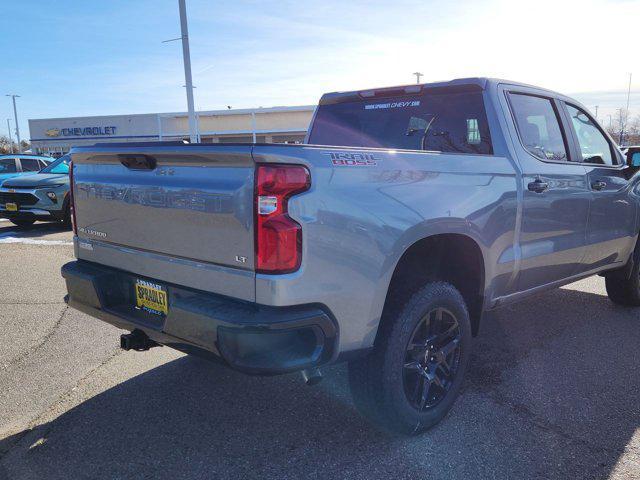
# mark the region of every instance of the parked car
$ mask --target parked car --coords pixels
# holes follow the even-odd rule
[[[323,95],[311,125],[307,145],[245,144],[221,145],[168,143],[103,145],[73,148],[72,186],[77,228],[74,241],[77,260],[63,266],[70,306],[131,332],[120,337],[123,349],[144,350],[160,344],[220,360],[230,367],[251,374],[275,374],[301,370],[308,383],[320,379],[318,367],[340,361],[349,361],[349,380],[357,408],[383,428],[416,435],[444,418],[460,390],[483,313],[595,274],[604,275],[609,298],[618,305],[640,306],[639,175],[584,106],[572,98],[544,89],[507,81],[475,78],[430,84]],[[539,314],[555,321],[542,302]]]
[[[637,165],[634,166],[640,166],[640,146],[626,146],[620,148],[627,159],[627,161],[630,165],[634,165],[634,158],[636,159]]]
[[[6,155],[0,155],[0,186],[4,180],[18,176],[34,174],[44,168],[54,160],[48,157],[24,154],[10,154]]]
[[[16,225],[22,227],[32,225],[36,220],[51,221],[59,221],[70,227],[71,223],[71,218],[69,192],[69,165],[70,157],[66,155],[49,164],[37,173],[32,175],[12,178],[3,182],[0,188],[0,217],[7,218]]]

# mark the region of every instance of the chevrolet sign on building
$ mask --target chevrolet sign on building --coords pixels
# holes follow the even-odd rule
[[[49,137],[57,137],[59,136],[70,137],[100,135],[115,135],[116,131],[116,126],[96,126],[98,127],[70,128],[62,128],[64,129],[55,128],[49,129],[45,131],[45,135]]]
[[[162,113],[160,114],[142,114],[46,119],[30,119],[29,124],[32,149],[34,153],[59,155],[67,152],[71,147],[108,142],[141,142],[189,139],[187,113]],[[304,140],[315,106],[294,106],[292,107],[280,107],[196,112],[198,122],[200,142],[207,143],[247,142],[268,143],[300,143]]]

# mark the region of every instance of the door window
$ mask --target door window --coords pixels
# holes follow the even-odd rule
[[[5,159],[0,159],[0,174],[16,173],[17,171],[15,160],[12,158],[3,158]]]
[[[526,149],[533,155],[543,160],[562,161],[568,161],[566,142],[560,124],[557,113],[550,99],[529,95],[511,93],[510,100],[517,129],[522,142]]]
[[[604,135],[597,126],[584,111],[567,103],[567,109],[572,121],[572,124],[577,137],[583,162],[604,165],[614,165],[617,163],[612,153],[611,146]]]
[[[38,171],[40,170],[40,166],[37,159],[29,158],[21,158],[22,170],[25,172],[31,172]]]

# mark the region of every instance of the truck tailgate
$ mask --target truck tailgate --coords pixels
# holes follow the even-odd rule
[[[72,151],[74,170],[74,199],[80,247],[77,252],[79,257],[142,274],[154,274],[157,279],[251,299],[253,293],[229,291],[227,283],[235,276],[244,280],[234,287],[254,289],[253,183],[254,169],[250,145],[215,146],[187,145],[160,146],[150,147],[103,146],[77,148]],[[191,281],[179,273],[182,265],[216,273],[208,276],[192,275]],[[82,241],[92,245],[83,252]]]

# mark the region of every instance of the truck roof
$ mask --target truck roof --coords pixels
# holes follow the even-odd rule
[[[524,83],[501,79],[482,77],[469,77],[437,82],[426,83],[422,84],[413,84],[351,91],[325,93],[321,98],[319,104],[322,105],[346,102],[364,98],[385,97],[403,95],[419,94],[427,90],[431,91],[435,90],[457,92],[455,91],[486,90],[490,85],[505,84],[533,88],[549,92],[556,96],[560,96],[561,94],[542,88]]]

